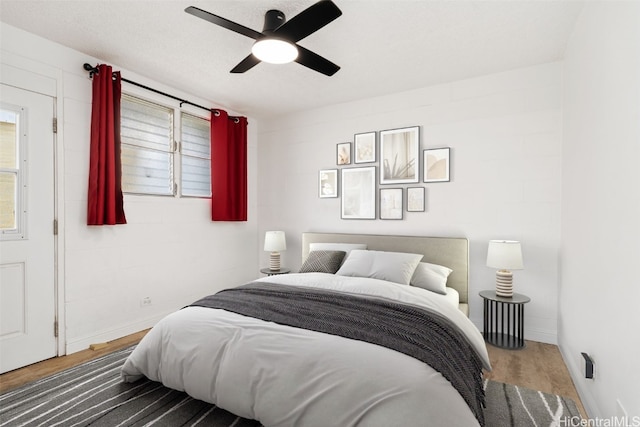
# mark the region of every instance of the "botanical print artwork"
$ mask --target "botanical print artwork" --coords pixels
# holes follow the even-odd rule
[[[355,156],[354,163],[364,163],[375,162],[376,134],[375,132],[369,132],[371,133],[356,134],[354,138],[354,144]]]
[[[319,198],[333,198],[338,197],[337,179],[338,173],[338,169],[333,169],[329,170],[323,170],[319,171]]]
[[[343,143],[337,144],[337,165],[346,165],[351,164],[351,143],[347,142],[348,143]]]
[[[440,149],[432,149],[424,150],[424,182],[445,182],[450,180],[450,148],[442,148]]]
[[[417,127],[391,130],[381,132],[381,140],[380,144],[381,150],[381,172],[380,183],[382,184],[418,182],[419,128]]]

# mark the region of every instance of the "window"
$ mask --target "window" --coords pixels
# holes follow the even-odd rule
[[[181,122],[181,153],[182,157],[181,168],[181,194],[187,196],[194,196],[209,197],[211,194],[211,167],[210,156],[211,152],[210,141],[210,121],[188,114],[183,112]]]
[[[127,193],[157,195],[177,195],[175,188],[180,188],[180,196],[207,197],[211,196],[210,171],[210,122],[203,118],[181,112],[179,108],[172,108],[123,94],[121,104],[121,130],[122,190]],[[181,135],[181,150],[177,150],[173,135]]]
[[[122,188],[124,192],[131,193],[162,195],[173,195],[173,110],[168,108],[126,95],[122,95],[121,102],[121,134]]]
[[[24,116],[24,108],[3,104],[0,110],[0,233],[3,239],[17,239],[24,238],[24,221],[25,210],[22,202],[25,196],[25,189],[23,184],[24,176],[24,165],[26,161],[24,154],[24,145],[21,137],[24,133]]]

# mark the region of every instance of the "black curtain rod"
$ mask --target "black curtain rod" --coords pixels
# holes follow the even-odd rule
[[[180,106],[187,104],[207,111],[211,112],[212,110],[217,112],[216,116],[220,113],[216,109],[208,108],[191,102],[172,95],[158,90],[136,82],[126,79],[121,77],[121,80],[128,83],[150,91],[164,96],[175,100],[180,101]],[[83,66],[84,69],[89,72],[89,75],[91,78],[94,73],[98,74],[98,68],[94,67],[87,63],[86,62]]]

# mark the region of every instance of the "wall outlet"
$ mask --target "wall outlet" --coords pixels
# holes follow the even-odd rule
[[[152,301],[150,297],[144,297],[140,302],[140,306],[143,307],[151,306],[152,305]]]

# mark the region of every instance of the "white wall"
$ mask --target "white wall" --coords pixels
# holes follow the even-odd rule
[[[556,343],[558,264],[560,237],[561,169],[561,63],[550,64],[517,70],[294,114],[260,125],[258,198],[260,242],[266,229],[286,230],[288,250],[283,253],[283,265],[297,269],[300,265],[300,234],[305,231],[319,231],[438,236],[464,236],[470,239],[470,286],[471,318],[480,328],[482,324],[482,304],[477,292],[495,287],[495,271],[485,267],[487,245],[489,239],[514,239],[522,241],[525,270],[515,272],[515,291],[529,295],[533,301],[526,306],[526,338]],[[421,127],[421,148],[452,147],[452,178],[450,183],[423,184],[427,189],[427,211],[423,213],[406,213],[403,221],[377,220],[340,220],[340,199],[318,199],[318,173],[319,169],[336,168],[336,144],[353,140],[353,134],[416,125]],[[267,265],[266,254],[261,254],[261,264]]]
[[[82,67],[84,62],[95,64],[101,61],[1,23],[2,64],[18,71],[29,70],[56,80],[59,129],[57,137],[57,216],[60,222],[60,234],[58,240],[58,288],[61,293],[58,307],[62,327],[61,353],[81,350],[91,343],[108,341],[151,326],[162,316],[220,288],[242,283],[258,276],[257,223],[256,204],[257,122],[249,117],[248,141],[249,199],[249,220],[244,223],[214,223],[210,221],[209,200],[125,195],[124,202],[128,225],[97,227],[86,227],[86,217],[91,101],[91,81]],[[175,89],[166,87],[127,70],[121,70],[124,77],[190,100],[199,104],[224,108]],[[149,97],[150,93],[123,83],[123,90]],[[142,308],[139,303],[144,296],[152,299],[152,306]],[[171,102],[169,98],[155,97],[160,102]],[[202,110],[192,110],[199,115]]]
[[[578,20],[567,49],[565,61],[562,225],[561,276],[559,294],[559,340],[561,349],[587,410],[592,417],[608,418],[619,415],[615,402],[619,399],[629,416],[636,416],[636,423],[640,422],[640,372],[638,368],[638,354],[640,350],[640,329],[638,265],[640,257],[640,4],[631,2],[588,2]],[[595,359],[595,380],[585,380],[580,352],[589,353]]]

